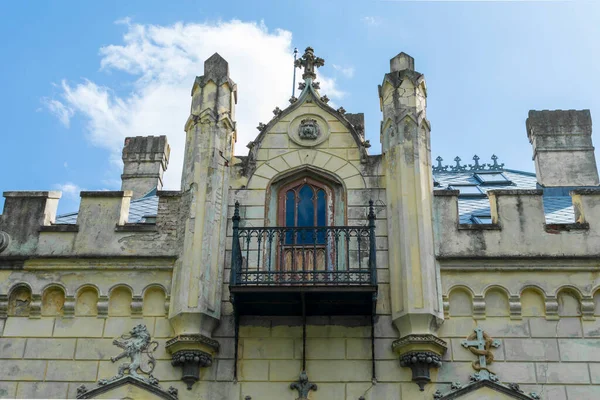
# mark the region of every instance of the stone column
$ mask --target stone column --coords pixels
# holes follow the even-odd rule
[[[402,365],[413,368],[413,378],[421,388],[429,381],[429,367],[439,366],[441,357],[447,348],[445,342],[435,336],[437,329],[444,320],[438,284],[439,272],[434,254],[432,216],[432,195],[433,185],[430,149],[430,125],[426,117],[426,101],[427,91],[423,75],[414,71],[414,59],[403,52],[390,61],[390,70],[379,89],[380,103],[383,114],[383,119],[381,136],[386,188],[391,305],[393,322],[401,337],[392,346],[400,357]]]
[[[173,356],[173,365],[182,367],[185,381],[190,389],[199,376],[199,367],[209,366],[219,344],[210,337],[220,318],[226,231],[227,201],[227,192],[229,185],[229,167],[235,139],[234,107],[236,100],[236,84],[229,78],[228,63],[216,53],[205,62],[203,76],[197,77],[192,89],[192,99],[191,114],[185,126],[186,138],[184,165],[182,177],[182,200],[180,212],[180,230],[181,249],[174,271],[169,317],[176,336],[167,342],[167,347]]]

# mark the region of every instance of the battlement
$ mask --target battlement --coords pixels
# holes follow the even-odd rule
[[[127,223],[132,195],[132,191],[85,191],[81,194],[81,201],[76,224],[55,224],[56,214],[60,192],[4,192],[6,199],[3,214],[0,215],[0,230],[3,244],[0,248],[0,260],[52,257],[153,257],[158,256],[175,257],[178,250],[177,246],[179,209],[182,196],[181,192],[158,191],[158,212],[154,223]]]
[[[459,191],[445,190],[435,191],[433,204],[434,228],[437,258],[525,258],[534,257],[587,258],[600,256],[600,189],[583,189],[570,192],[575,213],[575,223],[567,224],[546,224],[543,203],[543,195],[541,190],[488,190],[492,223],[472,225],[468,224],[459,224],[458,201]]]

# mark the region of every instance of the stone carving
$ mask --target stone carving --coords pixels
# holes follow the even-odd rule
[[[289,99],[290,104],[293,104],[297,102],[298,100],[299,99],[293,96]]]
[[[8,233],[3,231],[0,231],[0,253],[6,249],[9,246],[10,242],[10,237]]]
[[[304,82],[300,82],[298,86],[298,89],[301,91],[305,89],[306,87],[306,83]]]
[[[294,65],[298,68],[304,68],[304,72],[302,76],[303,80],[312,79],[316,79],[315,69],[324,65],[324,59],[315,56],[314,51],[311,47],[307,47],[303,56],[295,61]]]
[[[200,368],[207,367],[212,365],[212,358],[210,354],[199,350],[183,350],[175,352],[172,356],[171,364],[174,366],[181,366],[183,370],[182,375],[182,380],[186,383],[188,391],[192,389],[193,384],[199,380],[199,372]]]
[[[152,376],[152,372],[156,364],[153,353],[158,346],[157,342],[152,340],[146,326],[142,324],[138,324],[131,330],[129,334],[124,334],[119,338],[114,340],[113,344],[125,350],[115,357],[110,357],[113,363],[123,358],[128,357],[130,362],[121,364],[115,377],[107,379],[103,379],[99,381],[99,385],[104,385],[124,376],[127,369],[130,376],[153,385],[158,384],[158,380]],[[147,377],[143,376],[138,373],[138,370],[149,376]]]
[[[316,120],[311,118],[307,118],[302,120],[298,129],[298,135],[301,139],[308,140],[315,140],[319,137],[320,133],[320,129],[318,124]]]
[[[308,377],[306,371],[302,371],[297,382],[290,384],[290,389],[294,389],[298,391],[299,396],[296,400],[308,400],[308,396],[310,391],[312,390],[316,391],[318,386],[314,383],[309,382]]]
[[[282,110],[278,107],[277,107],[273,110],[273,114],[276,116],[279,116],[282,112]]]
[[[430,380],[430,367],[440,368],[442,364],[440,356],[432,352],[426,351],[415,351],[413,352],[409,352],[401,356],[400,361],[400,365],[403,367],[410,367],[412,371],[412,378],[418,385],[421,391],[423,391],[425,386]]]
[[[319,90],[320,88],[320,82],[314,82],[313,81],[312,86],[315,90]]]
[[[346,111],[343,107],[339,107],[336,111],[341,114],[345,114],[346,112]]]
[[[88,391],[86,386],[82,384],[78,387],[77,388],[77,397],[79,397],[83,395]]]
[[[107,379],[100,379],[96,387],[89,389],[84,385],[77,387],[77,398],[83,399],[92,398],[96,398],[100,395],[109,392],[115,388],[126,384],[130,384],[144,389],[163,399],[174,400],[178,399],[178,392],[176,388],[170,387],[166,390],[159,385],[159,380],[152,375],[156,362],[153,353],[158,348],[158,342],[152,340],[146,326],[141,323],[132,328],[129,334],[125,334],[113,341],[113,344],[123,349],[122,353],[110,358],[113,363],[123,358],[129,357],[130,362],[124,363],[119,366],[117,375]]]
[[[325,95],[323,96],[319,99],[323,102],[327,104],[330,100],[328,97],[328,96]]]
[[[256,129],[260,131],[261,132],[265,130],[266,126],[266,124],[265,124],[261,122],[261,124],[260,122]]]
[[[494,359],[492,349],[500,347],[500,342],[493,339],[480,328],[478,326],[467,339],[462,341],[461,345],[469,350],[479,358],[471,364],[477,372],[470,376],[470,382],[465,385],[458,383],[452,383],[450,392],[443,394],[438,390],[433,394],[433,399],[437,400],[454,399],[466,394],[477,390],[483,387],[488,387],[496,391],[508,394],[512,397],[519,396],[516,398],[527,400],[539,400],[540,396],[534,392],[527,394],[520,389],[519,385],[514,383],[506,384],[501,383],[496,375],[490,372],[488,365],[492,363]]]
[[[500,346],[500,342],[491,338],[488,334],[484,332],[481,328],[477,327],[471,335],[465,340],[461,341],[461,345],[469,350],[478,357],[478,360],[472,362],[472,366],[478,372],[472,376],[477,380],[481,379],[479,375],[490,375],[491,373],[487,366],[492,363],[494,358],[491,348],[497,348]]]

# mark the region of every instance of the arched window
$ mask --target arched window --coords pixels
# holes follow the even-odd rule
[[[286,270],[301,270],[312,269],[321,270],[325,269],[327,255],[333,256],[333,252],[325,250],[330,239],[325,229],[301,229],[305,228],[312,228],[325,227],[334,225],[334,193],[328,185],[309,177],[305,177],[282,186],[279,191],[278,198],[278,226],[288,228],[300,228],[286,230],[283,238],[283,247],[280,251],[280,268]]]
[[[279,194],[279,226],[292,228],[297,227],[323,227],[333,225],[333,192],[328,186],[318,181],[308,177],[306,177],[286,185],[281,188]],[[313,244],[315,239],[299,233],[294,237],[290,231],[286,238],[286,244]],[[325,233],[318,230],[316,240],[317,244],[325,244]]]

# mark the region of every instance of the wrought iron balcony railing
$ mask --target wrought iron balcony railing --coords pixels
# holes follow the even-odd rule
[[[236,202],[234,215],[232,219],[233,227],[231,286],[265,286],[269,287],[282,286],[377,286],[376,271],[375,218],[372,200],[370,202],[367,226],[281,227],[240,227],[239,203]]]

